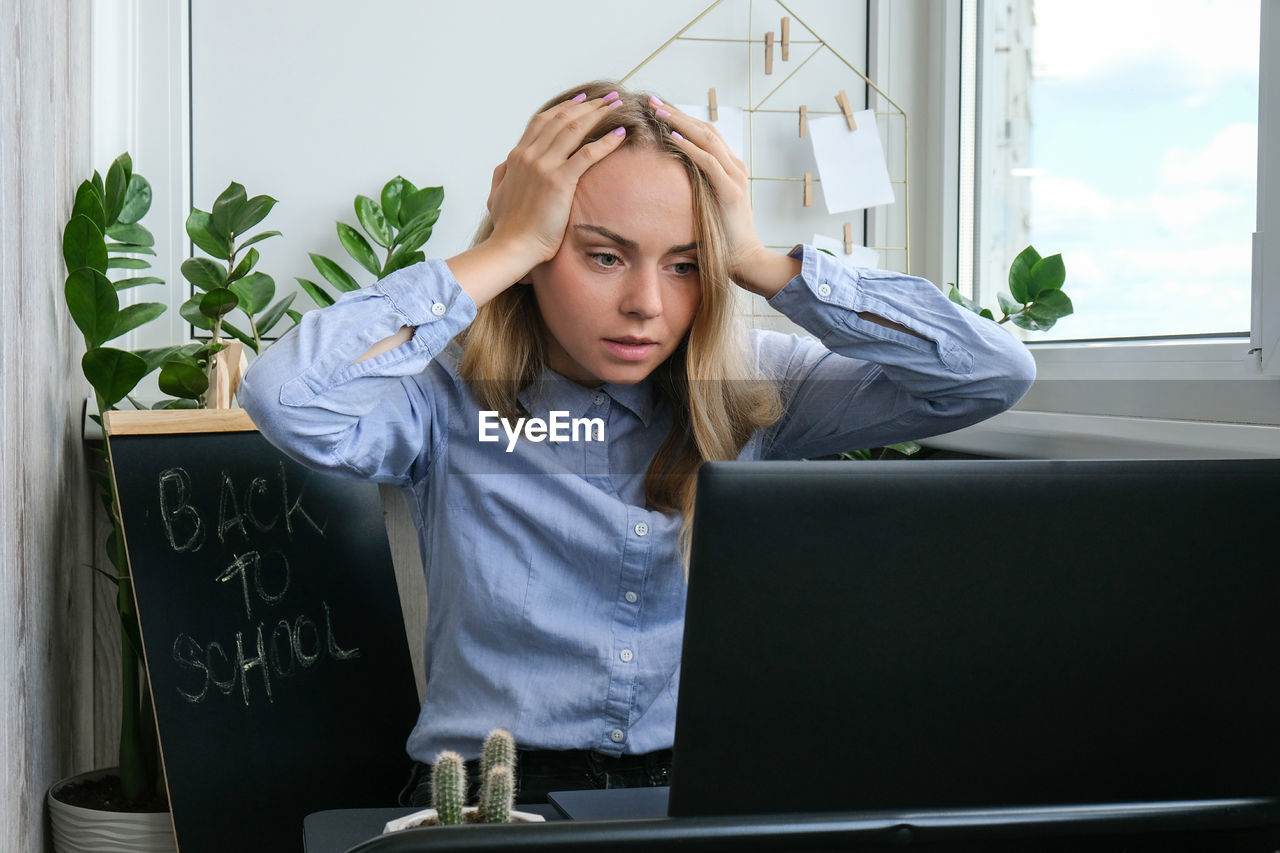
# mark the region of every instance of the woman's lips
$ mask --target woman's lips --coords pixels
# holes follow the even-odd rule
[[[643,360],[658,346],[655,342],[644,339],[632,338],[621,338],[619,339],[604,339],[605,346],[613,355],[623,360],[636,361]]]

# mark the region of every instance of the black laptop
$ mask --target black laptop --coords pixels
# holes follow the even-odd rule
[[[931,461],[710,463],[700,470],[670,802],[657,792],[579,798],[568,810],[573,817],[673,816],[700,817],[789,813],[850,813],[940,828],[1031,821],[1061,827],[1107,815],[1141,814],[1147,828],[1233,828],[1268,824],[1280,815],[1280,564],[1270,540],[1280,513],[1280,461]]]

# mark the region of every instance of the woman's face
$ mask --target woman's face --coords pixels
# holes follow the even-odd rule
[[[548,354],[550,368],[572,380],[589,387],[606,382],[629,384],[643,380],[676,349],[689,329],[701,298],[691,184],[680,162],[649,149],[625,147],[609,155],[580,178],[562,245],[554,258],[534,269],[530,278],[549,335]]]

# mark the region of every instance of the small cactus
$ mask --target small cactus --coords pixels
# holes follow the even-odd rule
[[[478,816],[480,821],[486,823],[505,823],[509,821],[514,797],[514,780],[512,767],[505,764],[497,764],[483,778],[478,805]]]
[[[462,823],[466,792],[466,771],[462,756],[456,752],[447,750],[438,756],[432,770],[432,804],[442,825],[457,825]]]
[[[482,748],[480,773],[484,781],[492,769],[500,765],[505,765],[514,772],[516,761],[516,753],[514,740],[510,732],[505,729],[494,729],[487,737],[484,742]]]

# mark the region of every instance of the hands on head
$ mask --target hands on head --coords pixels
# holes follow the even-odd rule
[[[563,240],[579,179],[593,166],[624,145],[645,146],[682,155],[705,176],[717,204],[729,276],[745,288],[769,297],[798,272],[798,263],[764,247],[755,230],[750,201],[749,175],[745,164],[735,156],[713,125],[690,117],[658,99],[630,93],[619,94],[607,83],[588,84],[575,98],[567,94],[554,100],[531,120],[518,143],[494,172],[488,207],[493,231],[481,245],[506,259],[503,284],[494,284],[477,294],[455,267],[454,272],[473,297],[487,298],[513,282],[523,280],[530,269],[554,257]]]

